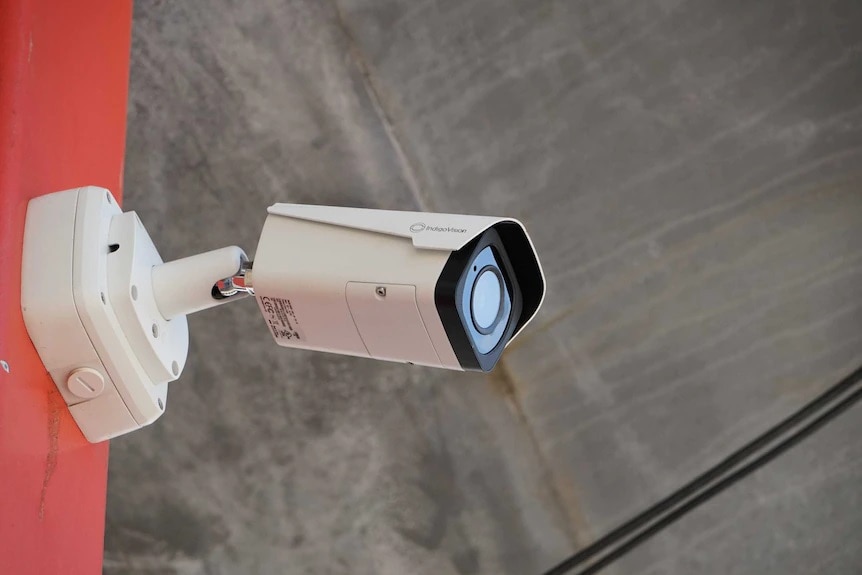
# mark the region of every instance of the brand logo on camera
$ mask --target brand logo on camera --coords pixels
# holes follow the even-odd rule
[[[424,231],[451,233],[466,233],[467,229],[445,226],[429,226],[422,222],[418,222],[410,226],[410,232],[417,233]]]

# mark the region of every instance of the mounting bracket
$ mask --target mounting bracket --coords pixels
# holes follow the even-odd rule
[[[22,310],[27,330],[42,360],[82,432],[90,442],[103,441],[151,424],[166,408],[168,383],[177,379],[185,366],[188,350],[187,314],[243,297],[247,292],[231,292],[226,297],[217,287],[229,283],[248,267],[248,260],[240,247],[228,247],[165,264],[136,213],[123,212],[107,189],[89,186],[46,195],[29,201],[23,244],[22,288]]]

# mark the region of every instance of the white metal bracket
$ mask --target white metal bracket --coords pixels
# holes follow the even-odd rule
[[[233,298],[214,297],[212,286],[237,274],[247,260],[242,250],[234,246],[165,264],[135,212],[123,213],[108,190],[90,186],[54,193],[31,200],[28,206],[23,246],[22,289],[22,310],[27,330],[45,366],[87,440],[99,442],[137,429],[155,421],[166,408],[168,383],[177,379],[185,366],[188,349],[188,330],[186,314],[223,303]]]

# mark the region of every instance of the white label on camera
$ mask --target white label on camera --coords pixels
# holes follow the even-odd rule
[[[260,297],[260,304],[264,317],[276,341],[281,342],[291,342],[304,341],[305,337],[300,328],[298,320],[292,304],[290,300],[278,298],[264,297]]]

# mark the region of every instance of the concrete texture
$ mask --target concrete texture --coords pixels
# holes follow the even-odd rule
[[[253,251],[267,204],[283,201],[513,215],[523,220],[533,234],[550,282],[546,308],[491,378],[275,348],[252,301],[193,316],[191,360],[161,422],[112,444],[105,570],[106,574],[361,573],[403,574],[538,573],[670,490],[791,410],[862,361],[862,5],[853,0],[816,2],[635,1],[533,2],[362,0],[217,3],[138,3],[135,13],[126,173],[126,207],[138,211],[167,258],[236,243]],[[606,571],[617,574],[856,574],[862,568],[860,480],[862,476],[862,420],[855,412]]]

